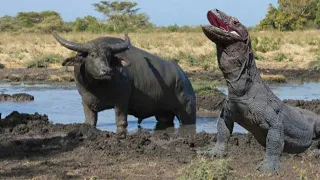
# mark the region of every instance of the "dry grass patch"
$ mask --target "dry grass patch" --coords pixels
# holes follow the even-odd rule
[[[268,82],[271,83],[283,83],[287,82],[287,78],[285,76],[281,75],[269,75],[261,74],[262,79],[263,79]]]
[[[315,30],[310,31],[280,32],[274,31],[250,32],[252,39],[252,44],[257,58],[258,66],[262,68],[283,69],[308,69],[310,62],[314,61],[320,54],[320,34]],[[131,38],[132,44],[149,52],[165,58],[176,61],[185,71],[194,70],[210,70],[217,69],[216,50],[215,45],[200,32],[184,33],[158,33],[133,33],[129,34]],[[0,33],[0,64],[4,64],[6,68],[25,68],[29,62],[37,61],[40,57],[44,57],[50,55],[55,55],[60,58],[59,62],[55,64],[48,63],[50,68],[61,68],[61,60],[74,54],[75,53],[63,47],[49,34],[24,34]],[[62,37],[79,42],[85,42],[103,36],[111,36],[123,38],[123,34],[102,34],[80,33],[60,33]]]

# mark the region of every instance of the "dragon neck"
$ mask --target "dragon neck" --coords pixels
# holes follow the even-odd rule
[[[249,52],[241,68],[236,77],[237,78],[231,79],[225,78],[227,83],[229,95],[229,97],[234,98],[241,97],[245,96],[250,89],[256,80],[261,79],[261,78],[255,63],[255,61],[254,56],[252,52],[253,51]]]

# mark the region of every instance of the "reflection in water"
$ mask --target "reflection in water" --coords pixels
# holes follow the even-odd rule
[[[20,84],[18,85],[2,84],[0,86],[0,92],[9,94],[25,92],[34,96],[36,101],[25,103],[3,102],[0,103],[0,111],[4,117],[13,111],[17,110],[22,113],[33,113],[37,112],[41,114],[47,114],[52,122],[65,124],[72,123],[82,123],[84,120],[84,115],[81,103],[81,98],[74,85],[55,84],[55,85],[42,84],[32,85]],[[275,86],[271,86],[271,89],[282,99],[308,99],[306,100],[317,99],[320,97],[320,83],[306,83],[301,85],[295,84],[290,84]],[[105,110],[107,111],[100,112],[97,127],[103,130],[111,131],[115,132],[116,128],[114,110]],[[198,118],[197,121],[196,132],[200,132],[204,131],[210,133],[215,133],[217,129],[216,124],[216,118]],[[161,129],[153,116],[142,121],[141,129],[150,131],[156,128]],[[139,130],[137,118],[128,115],[128,132],[134,132]],[[179,121],[175,118],[174,122],[176,126],[165,130],[177,133],[183,133],[184,129],[179,128]],[[234,132],[248,132],[236,124],[235,127]],[[220,87],[218,88],[224,92],[226,92],[226,87]]]

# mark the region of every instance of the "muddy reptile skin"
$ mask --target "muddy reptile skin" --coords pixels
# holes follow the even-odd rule
[[[265,157],[258,169],[263,172],[270,172],[277,173],[280,169],[280,160],[282,152],[295,153],[301,153],[308,149],[320,136],[320,117],[309,111],[286,105],[279,99],[263,81],[256,66],[251,46],[251,42],[249,34],[245,27],[236,19],[216,9],[208,12],[207,16],[211,25],[203,26],[203,31],[206,36],[216,44],[218,61],[219,66],[227,83],[228,89],[228,94],[227,99],[222,109],[217,126],[218,130],[217,137],[217,142],[211,150],[202,152],[199,154],[214,156],[223,156],[227,154],[227,144],[234,127],[234,122],[236,122],[250,132],[260,144],[266,147]]]

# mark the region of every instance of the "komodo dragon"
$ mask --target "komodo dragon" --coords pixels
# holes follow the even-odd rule
[[[280,169],[280,159],[282,152],[293,153],[301,153],[308,149],[316,140],[320,138],[320,117],[309,111],[286,105],[279,99],[263,81],[256,66],[249,34],[245,27],[235,18],[227,15],[219,10],[215,9],[208,12],[207,16],[211,25],[207,25],[202,27],[204,34],[212,41],[216,44],[218,64],[227,83],[228,89],[228,95],[225,103],[222,109],[217,125],[218,130],[217,135],[217,142],[212,150],[200,152],[200,154],[215,156],[223,156],[227,154],[227,144],[234,127],[234,122],[236,122],[250,132],[260,144],[266,147],[265,157],[258,169],[263,172],[279,173]]]

